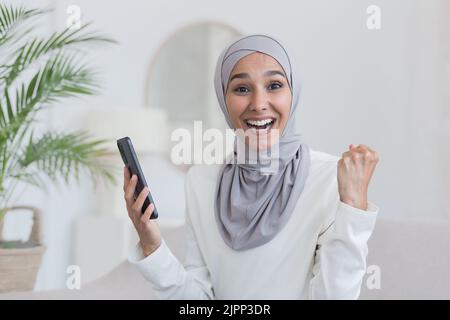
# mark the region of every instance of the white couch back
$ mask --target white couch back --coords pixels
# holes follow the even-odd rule
[[[360,299],[450,299],[450,222],[444,221],[402,220],[378,219],[375,230],[369,242],[368,270],[376,273],[366,275],[364,279]],[[151,285],[128,262],[124,261],[107,275],[86,285],[80,290],[55,290],[44,292],[35,292],[4,294],[0,294],[0,299],[152,299],[156,298]],[[180,260],[184,262],[184,253],[183,249],[185,230],[183,225],[171,223],[160,222],[161,231],[168,245],[172,251]],[[380,276],[379,280],[380,288],[369,289],[368,283],[376,286],[377,281],[373,281],[375,276]]]
[[[446,220],[378,219],[375,230],[369,242],[369,250],[368,263],[369,271],[371,264],[373,270],[379,269],[381,276],[380,289],[368,289],[367,280],[372,283],[371,275],[367,276],[362,286],[361,299],[450,299],[450,222]]]
[[[450,221],[442,220],[388,219],[379,218],[372,236],[369,241],[369,254],[367,260],[368,271],[362,285],[360,299],[450,299]],[[182,246],[180,240],[184,235],[183,227],[163,229],[167,242],[177,256],[183,258]]]

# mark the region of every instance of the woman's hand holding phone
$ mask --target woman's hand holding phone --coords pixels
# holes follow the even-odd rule
[[[161,244],[162,240],[159,227],[156,219],[150,219],[151,214],[153,213],[154,207],[153,203],[150,203],[143,215],[141,212],[142,207],[149,191],[146,186],[136,198],[134,198],[134,194],[138,178],[135,174],[130,178],[130,173],[126,165],[124,168],[124,184],[123,188],[124,192],[124,196],[129,217],[132,221],[137,231],[142,249],[145,256],[147,256],[154,252]]]

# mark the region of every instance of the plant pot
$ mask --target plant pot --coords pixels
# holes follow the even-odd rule
[[[42,235],[41,231],[42,221],[42,216],[41,211],[37,208],[29,206],[14,206],[14,207],[5,208],[6,212],[16,210],[30,210],[33,214],[33,224],[30,236],[27,242],[22,242],[12,241],[10,242],[0,241],[0,292],[25,291],[33,290],[38,272],[45,249],[45,246],[42,245]],[[3,228],[3,219],[0,223],[0,235],[2,234]]]

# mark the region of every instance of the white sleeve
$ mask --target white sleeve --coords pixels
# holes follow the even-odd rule
[[[368,252],[367,242],[369,239],[375,226],[376,219],[379,208],[369,201],[367,211],[356,208],[346,204],[339,200],[334,221],[319,235],[316,248],[315,260],[312,272],[312,278],[310,284],[310,299],[357,299],[359,296],[363,279],[366,272],[366,259]]]
[[[186,257],[184,265],[175,257],[163,239],[161,244],[151,255],[144,257],[141,247],[138,243],[129,256],[128,261],[133,264],[135,264],[141,273],[152,285],[160,299],[178,299],[182,300],[189,299],[197,300],[204,299],[214,299],[214,295],[210,279],[210,275],[203,259],[192,229],[192,225],[189,219],[189,215],[186,215],[186,220],[187,236],[186,240],[187,248]]]

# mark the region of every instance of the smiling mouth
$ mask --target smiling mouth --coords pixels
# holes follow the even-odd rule
[[[244,121],[248,128],[253,128],[257,130],[267,130],[271,129],[276,121],[276,119],[272,118],[267,118],[269,119],[259,120],[253,120],[249,119],[245,120]]]

